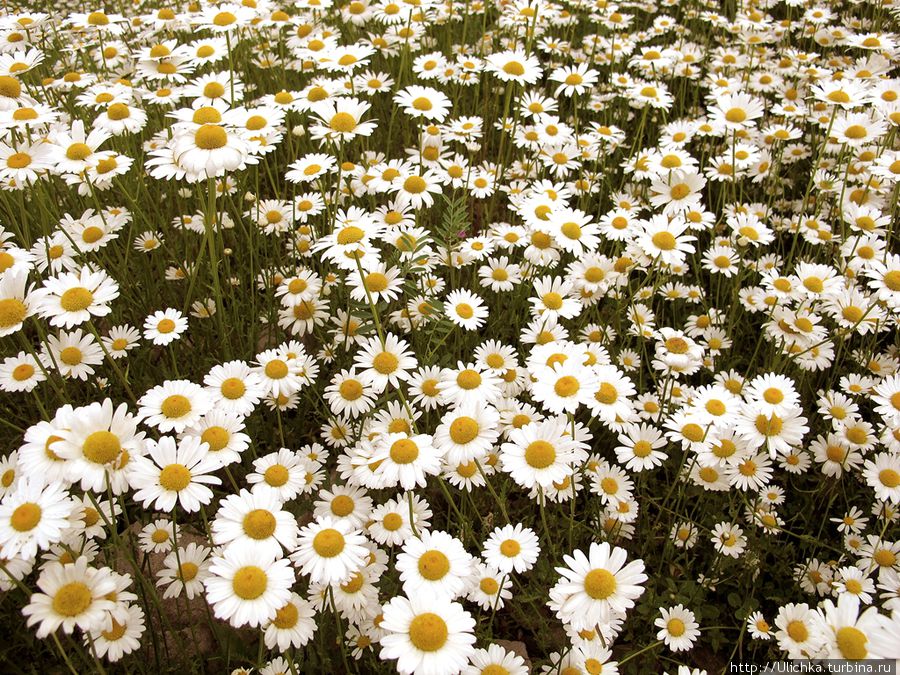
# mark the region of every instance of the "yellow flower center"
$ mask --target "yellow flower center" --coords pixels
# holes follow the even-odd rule
[[[525,450],[524,457],[527,464],[533,468],[538,469],[542,469],[546,468],[554,463],[556,459],[556,450],[552,444],[543,440],[536,440],[529,444]]]
[[[251,565],[240,568],[235,574],[232,581],[232,586],[234,591],[237,596],[244,600],[254,600],[264,594],[268,585],[268,578],[264,570],[257,566]]]
[[[592,570],[585,576],[584,585],[585,591],[593,600],[605,600],[615,593],[617,586],[617,582],[615,576],[607,570],[601,568]]]
[[[161,404],[161,412],[167,419],[177,419],[185,416],[191,412],[192,408],[190,400],[186,397],[182,395],[175,394],[167,397]]]
[[[389,352],[380,352],[373,360],[373,367],[379,374],[387,375],[396,371],[399,365],[399,359],[393,354]]]
[[[109,431],[101,430],[92,433],[87,437],[83,445],[82,451],[85,457],[91,462],[102,465],[110,462],[117,458],[121,450],[121,445],[119,437]]]
[[[435,581],[444,577],[450,571],[450,562],[446,555],[440,551],[432,549],[423,553],[418,562],[418,569],[421,576],[430,581]]]
[[[448,637],[448,628],[446,623],[439,615],[432,613],[423,613],[414,617],[409,626],[409,635],[410,641],[416,649],[425,652],[435,652],[439,650],[446,644]]]
[[[385,515],[382,521],[382,524],[385,529],[392,532],[397,530],[403,525],[403,519],[399,514],[392,512]]]
[[[416,443],[409,439],[401,439],[394,442],[390,449],[390,456],[392,461],[397,464],[408,464],[413,462],[419,457],[419,449]]]
[[[289,371],[288,366],[284,360],[278,359],[273,359],[267,363],[264,370],[267,377],[271,379],[282,379],[286,377]]]
[[[460,416],[451,423],[449,434],[454,443],[461,445],[467,444],[474,440],[479,434],[479,423],[474,419],[467,416]]]
[[[289,473],[286,467],[280,464],[274,464],[266,469],[264,473],[264,479],[267,484],[273,487],[280,487],[286,484],[289,478]]]
[[[262,540],[271,537],[275,531],[276,527],[276,520],[274,516],[270,511],[263,509],[254,509],[245,515],[243,522],[243,529],[246,535],[255,540]]]
[[[412,194],[418,194],[423,192],[427,189],[427,185],[424,179],[418,176],[410,176],[404,181],[403,190]]]
[[[5,329],[22,323],[27,313],[27,308],[21,300],[14,298],[7,298],[5,299],[0,299],[0,328]]]
[[[184,464],[174,463],[168,465],[161,471],[159,479],[160,485],[166,490],[178,492],[186,488],[190,483],[192,477],[190,472]]]
[[[194,140],[197,147],[206,150],[213,150],[221,148],[226,145],[228,140],[227,133],[222,127],[211,124],[203,124],[195,133]]]
[[[855,627],[846,626],[839,629],[836,634],[836,640],[839,651],[844,658],[850,660],[862,660],[867,656],[868,652],[866,646],[868,639],[864,633]]]
[[[26,502],[17,507],[10,516],[10,524],[15,531],[22,532],[27,532],[35,528],[41,520],[42,512],[42,508],[37,504],[30,502]]]
[[[93,598],[90,588],[85,584],[81,582],[70,582],[60,587],[54,595],[52,602],[53,611],[57,614],[66,617],[74,617],[79,615],[86,611],[92,603]]]
[[[577,394],[580,389],[580,382],[573,376],[563,376],[557,380],[554,386],[554,390],[557,396],[564,398],[568,398]]]
[[[666,251],[670,251],[675,249],[677,243],[675,237],[670,232],[662,231],[653,235],[651,240],[654,245],[661,250]]]
[[[220,386],[220,391],[224,397],[230,400],[235,400],[241,398],[246,391],[246,387],[243,382],[243,381],[238,378],[232,377],[224,380]]]
[[[332,558],[337,556],[344,550],[345,544],[344,536],[337,530],[330,528],[326,528],[317,533],[313,540],[313,548],[318,555],[325,558]]]

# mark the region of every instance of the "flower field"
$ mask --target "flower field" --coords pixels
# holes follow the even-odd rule
[[[19,673],[399,673],[488,675],[728,672],[729,664],[782,659],[900,659],[900,4],[895,0],[572,0],[245,0],[241,2],[116,0],[4,6],[0,24],[0,439],[0,660]]]

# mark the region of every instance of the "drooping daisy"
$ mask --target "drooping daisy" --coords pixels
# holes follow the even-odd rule
[[[312,605],[295,593],[291,593],[289,599],[277,609],[275,616],[264,627],[264,640],[268,649],[277,649],[283,653],[291,648],[300,648],[306,645],[311,639],[318,627],[315,617],[316,613]]]

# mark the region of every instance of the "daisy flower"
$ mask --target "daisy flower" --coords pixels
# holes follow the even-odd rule
[[[16,482],[13,490],[7,492],[0,503],[0,555],[6,559],[18,557],[28,560],[35,558],[38,550],[45,550],[62,539],[65,531],[70,525],[69,519],[73,512],[73,504],[68,497],[68,493],[59,482],[55,481],[45,485],[42,481],[34,478],[22,477]]]
[[[501,459],[503,470],[509,474],[517,484],[527,488],[537,485],[544,487],[560,482],[573,471],[573,467],[588,458],[584,444],[571,438],[568,430],[569,424],[566,416],[557,416],[541,421],[532,423],[509,432],[508,441],[501,446]]]
[[[170,380],[151,389],[138,400],[139,412],[144,424],[155,428],[164,433],[171,431],[180,433],[190,426],[196,425],[212,406],[211,398],[203,388],[187,380]]]
[[[655,620],[655,625],[660,629],[656,636],[658,640],[662,640],[671,651],[675,652],[691,650],[700,633],[699,626],[692,611],[680,604],[670,608],[664,608],[660,610],[661,616]]]
[[[295,499],[306,486],[310,470],[314,468],[313,463],[300,457],[294,452],[286,448],[281,448],[277,452],[268,454],[258,458],[253,463],[254,470],[246,476],[253,492],[268,491],[274,491],[282,503]]]
[[[526,84],[533,84],[543,75],[539,60],[535,57],[518,50],[500,52],[489,55],[486,59],[486,69],[502,81]]]
[[[208,504],[214,495],[207,485],[221,485],[221,479],[209,474],[221,466],[215,458],[209,456],[208,446],[195,437],[187,437],[176,443],[175,439],[165,436],[158,441],[147,440],[147,455],[134,458],[128,481],[135,490],[134,499],[148,508],[152,504],[160,511],[172,511],[178,503],[187,513],[198,511],[201,505]]]
[[[369,513],[372,507],[372,500],[361,487],[350,485],[333,485],[330,490],[321,490],[315,503],[313,514],[315,518],[330,517],[336,521],[349,523],[353,529],[360,529],[368,521]]]
[[[247,416],[253,412],[264,392],[262,384],[258,377],[244,361],[230,361],[214,367],[204,378],[203,383],[213,405],[221,410],[243,416]]]
[[[486,562],[504,574],[508,574],[512,572],[521,573],[529,571],[534,565],[537,560],[541,550],[538,538],[534,531],[520,524],[508,525],[495,529],[485,542],[483,555]]]
[[[482,562],[477,561],[472,576],[472,581],[467,597],[472,602],[476,603],[484,610],[502,609],[506,603],[512,596],[512,579]]]
[[[397,596],[383,606],[380,627],[387,633],[380,639],[381,648],[380,657],[385,660],[397,660],[397,670],[405,675],[438,671],[457,672],[463,669],[474,652],[475,638],[474,634],[475,622],[471,616],[458,602],[436,601],[420,596],[407,597]]]
[[[118,284],[102,271],[92,271],[86,266],[78,273],[65,273],[46,280],[43,287],[35,292],[36,310],[54,326],[58,327],[69,328],[91,320],[93,316],[101,317],[109,314],[111,310],[108,304],[119,295]]]
[[[26,318],[36,311],[40,311],[40,295],[36,292],[29,293],[26,288],[28,273],[28,269],[16,269],[10,266],[0,277],[0,337],[12,334],[20,330]]]
[[[438,475],[442,467],[442,453],[434,447],[431,435],[408,435],[404,433],[387,433],[378,439],[376,449],[371,458],[371,463],[377,465],[375,472],[384,487],[401,487],[406,490],[427,486],[427,475]]]
[[[488,308],[479,296],[465,289],[454,289],[444,299],[445,311],[450,321],[466,330],[477,330],[483,326],[489,314]]]
[[[498,675],[526,675],[530,672],[523,657],[496,644],[491,644],[485,649],[477,649],[469,658],[469,666],[462,670],[463,675],[476,675],[496,673]]]
[[[400,388],[400,382],[410,379],[409,371],[417,367],[416,359],[407,342],[399,338],[392,333],[386,333],[383,345],[378,337],[371,337],[361,344],[359,351],[354,356],[354,365],[360,370],[360,377],[366,380],[371,384],[373,392],[379,394],[385,391],[389,384],[395,388]]]
[[[821,638],[822,644],[816,656],[820,658],[858,660],[888,657],[893,654],[877,653],[877,643],[873,644],[873,638],[881,631],[881,621],[877,607],[869,607],[861,613],[859,600],[851,595],[842,594],[835,605],[831,600],[824,600],[817,612],[812,615],[812,625],[814,630]]]
[[[162,563],[163,567],[158,573],[157,586],[164,588],[163,598],[172,598],[179,597],[184,593],[189,601],[203,593],[203,583],[209,573],[209,568],[212,562],[209,558],[211,552],[210,548],[191,542],[185,547],[179,547],[178,552],[172,551],[167,554]]]
[[[473,404],[465,404],[445,414],[437,428],[433,440],[436,448],[445,452],[447,464],[456,465],[482,459],[486,456],[499,436],[499,413],[491,406],[480,406]]]
[[[309,602],[292,592],[289,598],[282,606],[278,608],[274,617],[264,627],[264,641],[268,649],[277,649],[283,653],[291,648],[300,648],[306,645],[311,639],[318,627],[315,610]]]
[[[299,534],[298,547],[291,557],[295,565],[300,567],[301,574],[308,575],[312,583],[342,583],[348,580],[354,573],[362,568],[369,552],[363,545],[365,538],[355,530],[349,521],[341,521],[325,516],[302,529]]]
[[[296,545],[298,526],[294,516],[283,510],[282,505],[273,492],[261,492],[253,493],[242,489],[240,493],[230,495],[221,501],[216,516],[211,525],[213,544],[230,546],[243,545],[250,546],[261,554],[277,559],[284,555],[283,548],[291,552]]]
[[[862,475],[868,485],[874,490],[876,499],[893,504],[900,502],[900,459],[894,453],[879,453],[871,459],[866,461],[863,470]]]
[[[465,591],[474,563],[472,556],[466,552],[461,542],[447,533],[440,531],[422,532],[419,537],[410,538],[404,543],[403,550],[397,557],[396,567],[399,572],[404,592],[415,597],[427,596],[441,599],[452,600],[458,597]]]
[[[239,627],[246,625],[257,627],[265,624],[275,618],[278,610],[291,598],[291,587],[295,581],[294,573],[287,559],[276,560],[251,544],[238,544],[227,548],[222,554],[211,559],[209,574],[205,580],[206,598],[217,618],[228,621],[232,626]]]
[[[143,328],[144,330],[143,337],[155,345],[165,346],[180,338],[188,326],[188,320],[179,310],[172,308],[155,312],[146,318]]]
[[[321,101],[313,106],[312,111],[316,118],[316,122],[310,126],[310,135],[312,139],[329,141],[339,144],[347,142],[358,136],[370,136],[377,126],[373,121],[362,122],[361,118],[371,107],[371,103],[350,97],[341,97],[331,100]]]
[[[38,592],[32,594],[29,603],[21,610],[27,618],[28,627],[39,623],[36,634],[39,639],[46,637],[61,627],[66,634],[71,634],[76,627],[87,632],[96,630],[103,625],[114,605],[107,597],[117,587],[107,568],[98,569],[89,567],[87,558],[80,557],[71,564],[51,563],[44,567],[37,581]]]
[[[7,392],[32,391],[37,385],[46,380],[46,376],[39,363],[32,355],[25,352],[19,352],[16,356],[4,358],[0,366],[0,390]]]
[[[399,91],[394,95],[393,100],[396,105],[403,109],[404,113],[416,119],[424,119],[439,122],[444,122],[452,104],[449,98],[442,92],[433,88],[414,85],[410,85]]]
[[[138,418],[129,412],[127,404],[123,403],[114,409],[111,399],[105,399],[102,403],[96,402],[84,407],[76,408],[62,418],[65,429],[61,430],[54,451],[59,457],[67,461],[69,478],[74,482],[80,482],[82,488],[102,495],[108,488],[114,494],[121,494],[128,489],[127,473],[131,460],[144,454],[144,432],[137,432]]]
[[[587,554],[580,550],[574,551],[573,555],[563,555],[564,566],[555,569],[562,576],[551,591],[551,596],[561,599],[556,611],[561,620],[578,628],[588,628],[608,622],[612,616],[624,614],[644,592],[642,585],[646,580],[643,561],[636,560],[626,564],[627,556],[625,549],[610,546],[607,541],[600,544],[592,543]]]

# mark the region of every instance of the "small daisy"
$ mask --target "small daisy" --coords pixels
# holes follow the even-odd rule
[[[316,612],[312,605],[295,593],[291,593],[290,597],[282,606],[278,608],[274,617],[264,627],[264,640],[267,648],[274,649],[284,652],[291,648],[303,648],[311,639],[318,627],[318,623],[315,619]]]
[[[145,320],[143,337],[155,345],[165,346],[178,339],[188,328],[188,319],[182,315],[180,311],[173,308],[169,308],[164,310],[155,312]]]
[[[495,529],[485,542],[483,556],[488,564],[505,574],[513,572],[522,573],[529,571],[534,565],[538,558],[541,550],[538,538],[534,531],[520,524],[510,525]]]
[[[444,301],[447,317],[455,324],[467,330],[477,330],[483,326],[489,314],[488,310],[483,300],[477,295],[465,289],[455,289],[448,294]]]
[[[661,610],[661,616],[655,620],[655,624],[660,630],[656,636],[658,640],[663,640],[666,646],[673,652],[685,651],[690,650],[700,634],[699,626],[692,611],[680,604],[670,608]]]
[[[164,587],[163,598],[181,597],[182,593],[190,600],[203,593],[203,581],[208,575],[211,563],[209,556],[211,552],[210,548],[191,542],[185,547],[179,547],[178,552],[170,551],[163,561],[163,566],[158,573],[157,586]]]

